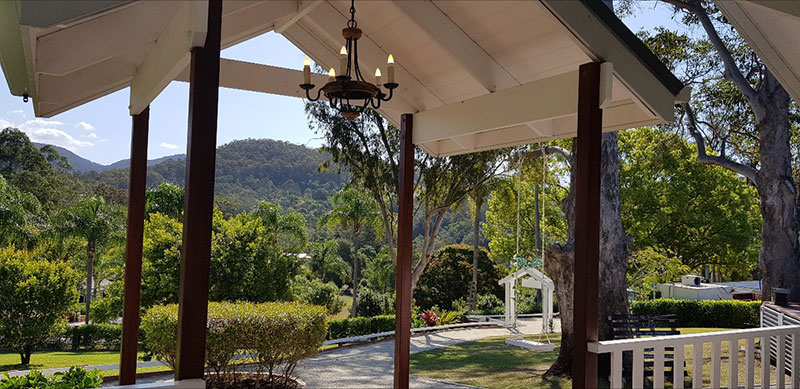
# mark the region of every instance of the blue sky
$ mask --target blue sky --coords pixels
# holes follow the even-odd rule
[[[35,118],[31,104],[9,94],[5,77],[0,77],[0,128],[17,127],[26,132],[33,141],[58,145],[66,148],[83,157],[102,164],[107,164],[129,157],[130,137],[130,117],[128,113],[128,88],[124,89],[51,118]],[[320,146],[321,140],[308,127],[302,101],[298,99],[220,88],[218,144],[224,144],[236,139],[255,138],[272,138],[310,146]],[[172,82],[151,105],[150,130],[148,154],[149,159],[185,152],[188,102],[188,83]],[[290,68],[300,69],[304,54],[279,34],[269,33],[222,51],[223,57]],[[662,3],[640,2],[640,11],[623,21],[635,32],[642,28],[649,29],[657,25],[678,28],[670,18],[671,12]]]

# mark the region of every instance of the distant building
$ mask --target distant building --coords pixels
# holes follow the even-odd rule
[[[729,299],[746,300],[756,300],[761,298],[761,288],[760,281],[744,281],[712,283],[702,283],[702,277],[693,275],[687,275],[682,277],[681,282],[663,283],[655,285],[657,289],[660,293],[662,298],[666,298],[686,300],[725,300]]]

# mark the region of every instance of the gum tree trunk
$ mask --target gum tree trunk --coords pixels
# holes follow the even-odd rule
[[[95,246],[94,242],[90,240],[87,244],[87,276],[86,280],[85,303],[85,308],[86,312],[85,319],[85,324],[89,324],[90,318],[90,307],[92,298],[93,290],[93,270],[94,262]]]
[[[628,249],[632,239],[624,232],[620,214],[619,186],[618,177],[619,173],[618,138],[617,133],[604,133],[602,139],[601,188],[600,280],[599,285],[599,334],[601,340],[613,338],[612,329],[608,323],[607,316],[615,314],[624,314],[628,312],[627,283]],[[573,320],[572,322],[574,277],[574,192],[575,176],[573,167],[570,182],[569,196],[562,202],[561,207],[568,219],[568,241],[564,244],[554,244],[549,247],[545,270],[554,281],[559,308],[562,334],[560,352],[556,361],[545,374],[546,377],[571,375]]]

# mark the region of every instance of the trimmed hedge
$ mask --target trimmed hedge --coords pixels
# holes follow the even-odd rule
[[[760,323],[760,302],[756,301],[718,300],[705,300],[701,301],[665,299],[635,301],[631,306],[631,312],[635,315],[659,315],[672,314],[677,315],[678,320],[677,327],[707,327],[730,328],[743,328],[758,327]]]
[[[210,302],[208,307],[206,353],[207,369],[222,374],[237,374],[233,358],[239,354],[245,354],[258,365],[256,371],[267,372],[270,383],[278,372],[282,372],[286,376],[291,376],[297,363],[303,359],[317,354],[324,340],[327,327],[327,314],[324,307],[299,303],[274,302],[264,303],[252,303],[246,302],[230,303]],[[143,318],[141,326],[145,334],[145,343],[157,359],[165,361],[174,369],[176,356],[176,343],[178,324],[178,305],[173,304],[164,306],[155,306],[149,309]]]
[[[383,332],[392,331],[395,329],[395,315],[381,315],[373,317],[360,317],[341,319],[334,319],[329,322],[327,337],[328,340],[364,335]]]
[[[122,334],[122,326],[113,324],[87,324],[89,325],[72,326],[66,329],[66,337],[71,339],[71,348],[74,352],[80,349],[87,349],[94,350],[98,349],[107,350],[117,350],[120,346]]]

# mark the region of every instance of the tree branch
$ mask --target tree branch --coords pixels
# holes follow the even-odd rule
[[[714,156],[706,154],[705,140],[703,136],[700,132],[697,126],[697,122],[693,111],[688,103],[683,103],[687,116],[687,126],[691,135],[695,141],[697,149],[697,159],[700,163],[719,166],[745,176],[749,180],[755,184],[758,171],[751,167],[728,159],[720,156]]]
[[[572,164],[573,158],[572,153],[568,150],[562,147],[556,146],[545,146],[537,149],[526,151],[519,153],[512,158],[511,163],[512,165],[518,163],[520,158],[537,158],[543,155],[549,155],[554,154],[563,156],[570,167]]]

